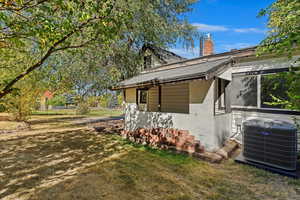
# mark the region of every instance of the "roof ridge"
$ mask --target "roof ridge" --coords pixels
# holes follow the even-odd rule
[[[153,69],[155,69],[171,65],[176,64],[180,64],[186,62],[197,60],[206,59],[210,58],[217,57],[224,55],[224,56],[228,55],[228,56],[240,53],[241,52],[250,50],[254,50],[258,47],[256,46],[250,46],[252,47],[248,47],[224,52],[210,55],[199,57],[188,59],[183,60],[171,63],[164,64],[155,68]]]
[[[147,74],[151,73],[156,72],[166,71],[179,68],[189,67],[195,65],[201,64],[209,62],[213,62],[221,60],[226,60],[224,59],[233,58],[230,56],[226,56],[228,57],[222,57],[218,59],[212,60],[205,60],[204,62],[200,62],[187,65],[183,66],[179,66],[171,68],[162,69],[156,68],[156,70],[145,71],[138,74],[135,76],[142,74]]]

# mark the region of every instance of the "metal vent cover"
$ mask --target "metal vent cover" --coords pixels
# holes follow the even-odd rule
[[[251,118],[253,119],[246,120],[243,124],[243,154],[246,160],[262,163],[270,166],[287,170],[296,170],[297,156],[297,131],[296,127],[292,124],[287,122],[276,120],[267,119],[261,118]]]

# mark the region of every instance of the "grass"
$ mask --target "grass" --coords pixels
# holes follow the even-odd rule
[[[106,117],[121,116],[124,112],[120,109],[95,109],[91,110],[89,114],[83,115],[77,115],[75,110],[69,109],[62,109],[60,110],[37,111],[34,111],[29,121],[32,126],[30,126],[34,129],[43,129],[52,127],[53,128],[60,128],[64,126],[71,125],[71,123],[70,122],[74,120],[79,119],[90,117]],[[19,122],[9,121],[9,115],[6,113],[0,113],[0,130],[15,130],[21,123]]]
[[[36,116],[34,127],[43,126],[50,130],[46,133],[39,133],[7,139],[0,137],[0,199],[55,199],[60,200],[83,199],[138,200],[142,199],[149,200],[234,200],[291,199],[300,199],[300,181],[274,174],[248,166],[235,163],[232,159],[220,164],[212,164],[183,155],[134,144],[124,140],[116,135],[107,135],[88,130],[74,130],[59,132],[55,129],[58,125],[63,127],[66,122],[63,115],[57,116]]]
[[[0,121],[0,130],[14,130],[21,124],[20,122],[6,121]]]
[[[114,116],[119,116],[123,114],[123,111],[120,109],[92,109],[88,114],[84,115],[79,115],[82,116],[101,116],[105,117]],[[34,115],[77,115],[76,112],[76,110],[72,109],[61,109],[59,110],[38,111],[34,111],[33,114]]]
[[[154,199],[169,200],[192,200],[196,199],[211,200],[229,200],[234,199],[238,200],[257,199],[296,199],[300,197],[299,191],[297,194],[297,188],[300,182],[298,181],[290,182],[290,179],[254,168],[237,164],[231,160],[221,165],[214,165],[182,155],[178,155],[165,151],[157,150],[140,146],[127,144],[117,139],[122,147],[127,150],[123,156],[115,158],[94,166],[76,179],[43,191],[37,195],[37,199],[42,199],[48,194],[52,194],[54,199],[109,199],[113,200],[122,199],[143,199],[150,200]]]
[[[9,115],[6,113],[0,113],[0,131],[3,130],[13,130],[17,128],[21,123],[19,122],[9,121]]]

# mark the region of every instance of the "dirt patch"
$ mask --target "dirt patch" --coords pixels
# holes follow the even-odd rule
[[[9,121],[10,120],[9,116],[6,116],[0,115],[0,121]]]

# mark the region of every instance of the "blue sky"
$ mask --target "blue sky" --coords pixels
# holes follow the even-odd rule
[[[257,18],[257,14],[262,8],[266,8],[274,2],[274,0],[201,0],[193,6],[194,10],[186,15],[190,23],[196,26],[200,32],[207,33],[207,32],[211,33],[214,41],[215,49],[215,53],[219,53],[229,51],[232,49],[238,49],[256,45],[266,37],[267,25],[267,18]],[[190,58],[197,57],[199,53],[199,41],[196,41],[195,48],[192,50],[186,50],[179,45],[173,48],[170,48],[170,50],[184,57]]]

